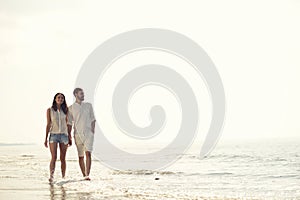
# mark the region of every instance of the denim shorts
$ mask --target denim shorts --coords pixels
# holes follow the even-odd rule
[[[68,135],[63,133],[59,134],[56,134],[50,133],[49,142],[52,143],[63,143],[67,145],[69,141],[68,140]]]

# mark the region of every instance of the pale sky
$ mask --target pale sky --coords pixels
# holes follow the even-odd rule
[[[72,93],[77,75],[83,62],[96,47],[106,40],[120,33],[140,28],[160,28],[169,29],[183,34],[195,41],[206,51],[216,65],[224,84],[227,103],[226,119],[221,139],[246,138],[299,137],[300,133],[300,36],[300,0],[263,0],[243,1],[239,0],[217,1],[202,1],[198,0],[188,1],[160,0],[144,1],[139,0],[117,1],[43,1],[32,1],[0,0],[0,87],[1,91],[0,118],[1,123],[0,132],[0,143],[43,143],[46,121],[46,109],[51,105],[53,97],[57,92],[63,92],[66,96],[69,106],[73,101]],[[100,109],[101,105],[94,105],[98,117],[106,113]],[[203,137],[207,133],[201,133]]]

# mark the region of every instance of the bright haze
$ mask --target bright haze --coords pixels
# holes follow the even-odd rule
[[[195,41],[206,51],[216,65],[225,87],[226,99],[226,119],[221,139],[250,138],[260,139],[267,138],[290,138],[299,137],[300,129],[300,61],[299,57],[300,47],[300,1],[294,0],[240,1],[236,0],[222,1],[174,1],[170,0],[162,1],[108,1],[104,2],[96,1],[86,1],[79,3],[75,1],[32,1],[0,0],[0,89],[1,93],[0,116],[0,143],[43,143],[46,121],[46,110],[51,104],[55,93],[60,92],[65,93],[69,106],[74,100],[72,94],[76,78],[82,64],[89,54],[101,43],[117,34],[139,28],[162,28],[172,30],[183,34]],[[201,86],[199,90],[198,99],[203,95],[203,102],[199,104],[201,114],[209,113],[209,102],[206,97],[205,89]],[[101,95],[96,94],[98,104],[94,106],[98,122],[101,123]],[[168,98],[174,103],[174,97],[168,97],[160,88],[163,97]],[[204,131],[210,122],[204,116]],[[136,124],[142,123],[148,115],[144,111],[144,117]],[[173,118],[174,122],[180,123],[180,118]],[[134,120],[134,108],[131,114]],[[118,137],[113,133],[110,137]],[[106,113],[109,118],[112,113]],[[203,137],[206,133],[200,133]]]

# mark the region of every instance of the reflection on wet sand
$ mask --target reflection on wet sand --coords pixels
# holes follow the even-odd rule
[[[81,193],[77,191],[70,191],[69,189],[67,193],[65,187],[61,185],[51,184],[50,185],[49,189],[50,193],[50,200],[58,200],[75,199],[83,199],[81,198],[89,199],[87,198],[91,197],[91,193]]]
[[[50,184],[50,189],[49,187],[50,193],[50,199],[53,200],[58,200],[56,199],[65,200],[66,198],[66,193],[67,195],[65,188],[62,186],[55,186],[52,184]]]

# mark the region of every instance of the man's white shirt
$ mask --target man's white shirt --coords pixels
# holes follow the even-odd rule
[[[80,104],[76,102],[69,106],[68,117],[68,124],[74,126],[74,134],[78,134],[76,133],[82,134],[86,134],[91,132],[91,123],[96,120],[95,119],[93,108],[91,103],[83,102]]]

